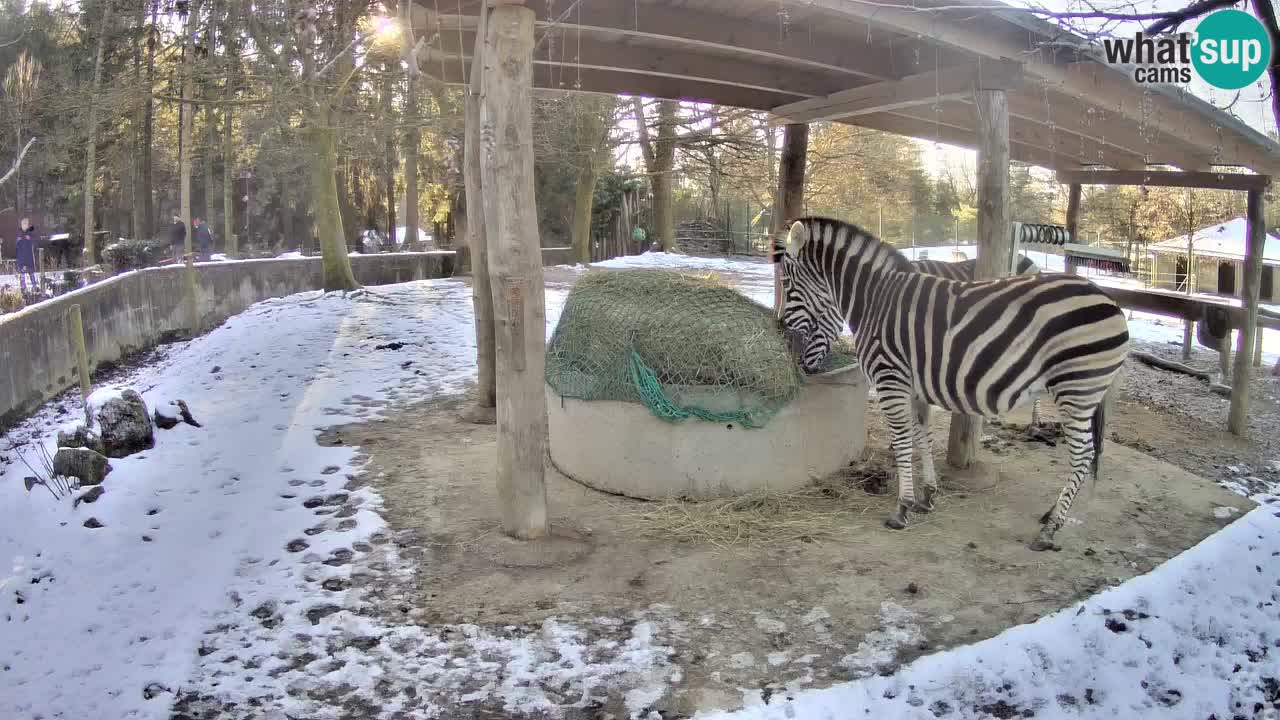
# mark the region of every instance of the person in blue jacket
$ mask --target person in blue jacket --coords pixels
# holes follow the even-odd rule
[[[16,265],[18,270],[21,288],[24,294],[27,290],[26,286],[29,277],[34,291],[39,285],[36,276],[36,253],[37,239],[36,230],[28,218],[21,218],[20,227],[16,242]]]

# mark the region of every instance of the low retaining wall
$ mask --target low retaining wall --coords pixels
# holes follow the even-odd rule
[[[44,402],[77,382],[75,354],[70,340],[67,311],[72,304],[81,304],[86,347],[91,369],[160,343],[166,336],[187,330],[183,299],[183,267],[150,268],[123,274],[0,318],[0,432]],[[322,282],[321,260],[317,257],[234,261],[197,264],[198,304],[202,327],[209,330],[258,301],[321,288]],[[456,257],[453,251],[350,256],[354,275],[361,285],[373,286],[452,276]],[[544,261],[560,262],[558,253],[544,253]]]

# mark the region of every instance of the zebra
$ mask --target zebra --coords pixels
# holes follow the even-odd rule
[[[961,282],[919,272],[900,252],[850,223],[821,217],[804,217],[792,223],[784,247],[774,246],[773,261],[782,263],[783,305],[779,320],[805,372],[818,371],[831,347],[830,325],[833,315],[851,328],[855,356],[874,385],[891,433],[899,486],[897,506],[886,521],[888,528],[905,529],[909,511],[932,512],[937,485],[927,418],[930,405],[969,415],[994,417],[1022,403],[1034,387],[1043,387],[1059,409],[1071,458],[1069,478],[1052,507],[1040,519],[1042,528],[1030,547],[1037,552],[1054,548],[1053,537],[1063,524],[1086,473],[1096,480],[1103,441],[1107,398],[1127,354],[1128,332],[1124,314],[1117,304],[1092,282],[1074,275],[1022,275],[980,282]],[[923,494],[917,500],[912,479],[913,443],[922,455]]]
[[[954,262],[926,259],[919,259],[911,262],[917,271],[956,281],[969,282],[974,281],[977,263],[976,259]],[[1040,267],[1026,256],[1019,254],[1014,275],[1031,275],[1040,273]],[[1030,431],[1033,438],[1041,427],[1040,410],[1040,400],[1037,396],[1033,401],[1031,412]]]
[[[949,280],[965,282],[973,282],[978,260],[974,259],[955,262],[927,259],[911,260],[913,270]],[[830,311],[817,326],[817,331],[824,334],[829,347],[834,345],[845,323],[833,305]],[[1014,275],[1031,275],[1040,273],[1040,267],[1024,255],[1019,255]],[[1038,396],[1033,400],[1029,430],[1031,438],[1041,432],[1040,401]]]

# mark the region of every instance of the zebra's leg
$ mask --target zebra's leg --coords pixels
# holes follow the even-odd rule
[[[915,505],[914,489],[912,475],[912,453],[913,439],[911,399],[908,391],[900,391],[895,388],[887,391],[880,391],[880,404],[890,430],[898,484],[898,506],[886,521],[886,526],[893,529],[905,529],[908,513]]]
[[[917,398],[913,400],[914,421],[913,434],[916,448],[921,457],[922,475],[922,486],[913,509],[924,514],[934,511],[933,499],[937,491],[937,478],[934,464],[932,438],[929,419],[930,407],[926,401]]]
[[[1053,538],[1057,531],[1065,524],[1068,512],[1084,480],[1090,476],[1094,450],[1090,418],[1074,408],[1068,409],[1060,406],[1060,410],[1065,410],[1063,423],[1064,435],[1070,451],[1070,474],[1068,480],[1053,506],[1041,519],[1042,527],[1037,537],[1030,545],[1030,549],[1037,551],[1056,549]]]

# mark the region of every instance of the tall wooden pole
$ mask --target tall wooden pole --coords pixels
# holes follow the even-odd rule
[[[91,382],[87,351],[83,328],[82,309],[79,303],[70,306],[68,314],[70,339],[76,355],[78,372],[82,393],[82,399],[85,416],[85,427],[92,428],[92,415],[88,398],[91,393]]]
[[[1242,297],[1246,314],[1244,326],[1239,330],[1239,339],[1233,372],[1228,425],[1229,432],[1239,436],[1246,436],[1248,429],[1249,388],[1254,344],[1258,339],[1258,308],[1265,240],[1266,236],[1264,196],[1262,190],[1251,190],[1248,195],[1247,226],[1247,245],[1244,266],[1243,290]]]
[[[1008,275],[1011,264],[1009,237],[1009,123],[1008,98],[1005,90],[984,90],[977,90],[975,106],[977,117],[978,150],[977,169],[977,223],[978,241],[975,279],[990,279]],[[952,414],[947,460],[955,468],[968,468],[975,460],[982,429],[981,418]]]
[[[524,540],[544,536],[548,530],[544,467],[547,439],[544,385],[545,341],[544,289],[535,195],[532,114],[532,66],[535,12],[506,0],[498,0],[489,13],[485,35],[480,115],[481,125],[483,202],[496,336],[497,442],[497,478],[504,533]]]
[[[1069,187],[1068,201],[1065,226],[1071,243],[1078,242],[1077,238],[1082,191],[1082,185],[1073,182]],[[1074,259],[1067,254],[1064,258],[1064,267],[1067,273],[1076,274]]]
[[[779,175],[778,206],[773,216],[772,229],[775,237],[789,226],[790,222],[803,214],[804,202],[804,188],[809,128],[807,124],[794,123],[785,125]],[[774,267],[774,311],[781,312],[782,302],[781,265],[777,263]]]
[[[477,374],[476,404],[466,415],[470,422],[493,424],[496,401],[494,316],[485,215],[480,138],[483,70],[487,18],[486,3],[481,3],[480,29],[477,35],[465,105],[464,180],[466,199],[466,241],[472,278],[473,312],[476,332]]]

